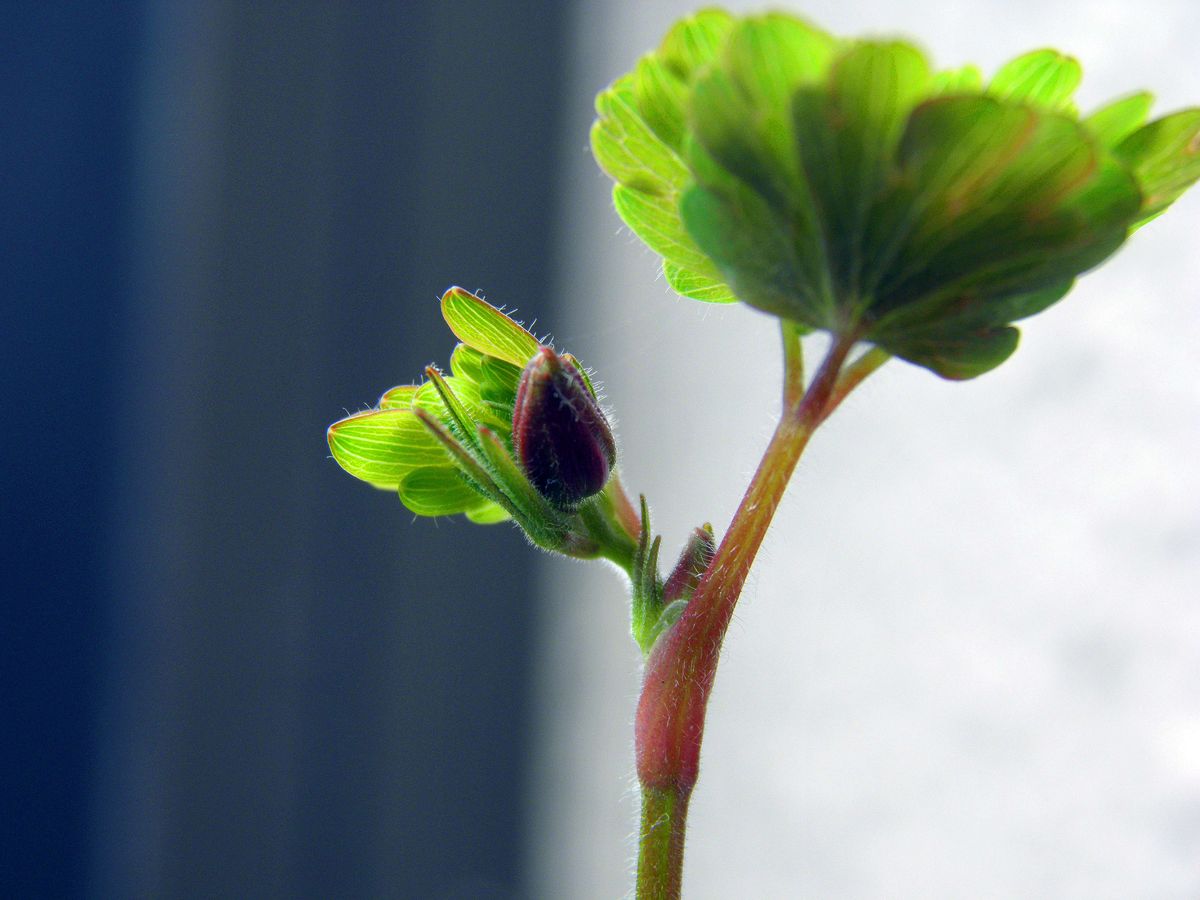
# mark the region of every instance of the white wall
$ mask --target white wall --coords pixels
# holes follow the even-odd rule
[[[745,592],[723,654],[690,821],[684,896],[691,898],[1195,897],[1200,894],[1200,362],[1200,190],[1144,231],[1063,303],[1025,324],[1022,348],[1004,367],[969,384],[951,384],[899,361],[888,364],[830,421],[804,459]],[[553,324],[560,343],[598,370],[618,419],[623,471],[632,490],[647,492],[668,547],[705,519],[724,530],[772,429],[777,407],[779,357],[774,321],[747,308],[717,308],[674,297],[657,274],[656,259],[620,224],[586,148],[591,96],[635,61],[689,4],[616,0],[581,10],[573,122],[564,140],[568,196],[561,227],[574,318]],[[639,671],[619,576],[595,566],[548,561],[545,573],[542,738],[530,808],[540,824],[530,851],[537,897],[613,898],[630,890],[636,808],[630,735]],[[899,33],[916,37],[944,66],[972,60],[989,67],[1036,45],[1059,45],[1085,62],[1084,107],[1140,86],[1157,92],[1161,111],[1200,101],[1200,7],[1191,2],[872,3],[812,2],[802,12],[840,34]]]

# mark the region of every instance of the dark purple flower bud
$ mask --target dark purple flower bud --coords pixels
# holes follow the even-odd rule
[[[663,590],[663,603],[667,605],[677,600],[690,600],[701,578],[708,567],[715,553],[715,544],[711,525],[694,529],[682,551],[679,560],[665,582]]]
[[[516,457],[529,480],[546,499],[559,508],[569,509],[603,489],[615,462],[616,448],[609,425],[580,370],[566,356],[560,357],[550,347],[542,347],[523,371],[517,391],[513,419],[513,444]]]

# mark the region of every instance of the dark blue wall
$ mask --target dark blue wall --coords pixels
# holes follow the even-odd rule
[[[79,893],[84,883],[101,671],[111,646],[102,534],[113,480],[115,384],[118,365],[111,351],[129,307],[123,279],[129,259],[131,127],[143,16],[138,6],[84,6],[71,12],[55,4],[15,3],[0,13],[0,272],[0,380],[4,394],[6,437],[0,443],[0,571],[0,707],[3,711],[0,829],[0,883],[6,896],[64,896]]]
[[[491,298],[549,319],[554,168],[567,9],[558,4],[229,2],[7,7],[3,18],[4,288],[3,367],[10,428],[3,459],[5,782],[0,893],[6,896],[511,896],[520,881],[532,620],[532,553],[512,530],[412,519],[394,499],[351,480],[328,457],[323,428],[453,348],[434,299],[451,282],[484,289]]]

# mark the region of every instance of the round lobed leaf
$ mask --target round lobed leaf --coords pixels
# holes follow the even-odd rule
[[[621,218],[662,258],[665,278],[679,294],[709,301],[739,300],[802,326],[869,342],[948,378],[971,378],[1000,364],[1017,346],[1013,322],[1042,310],[1067,294],[1076,277],[1111,256],[1132,230],[1159,214],[1200,176],[1200,110],[1188,110],[1145,124],[1152,98],[1146,93],[1130,95],[1079,121],[1073,99],[1083,73],[1077,60],[1050,48],[1028,52],[1002,66],[987,85],[973,65],[935,73],[920,49],[902,41],[838,40],[803,20],[782,13],[738,19],[712,11],[677,23],[658,48],[599,96],[592,143],[598,163],[615,179],[614,203]]]

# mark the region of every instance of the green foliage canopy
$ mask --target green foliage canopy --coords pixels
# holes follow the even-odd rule
[[[662,258],[665,278],[680,295],[711,302],[741,301],[802,326],[855,337],[953,380],[974,377],[1002,363],[1016,347],[1019,332],[1010,324],[1043,310],[1067,294],[1077,276],[1108,258],[1132,231],[1159,214],[1200,177],[1200,109],[1184,110],[1146,124],[1152,100],[1145,92],[1122,98],[1081,119],[1072,99],[1083,75],[1077,61],[1054,50],[1037,50],[1010,61],[986,83],[975,66],[937,72],[919,49],[903,41],[841,40],[796,17],[779,13],[738,19],[720,10],[705,10],[676,24],[655,50],[598,96],[591,144],[599,165],[614,179],[614,206],[631,229]]]

